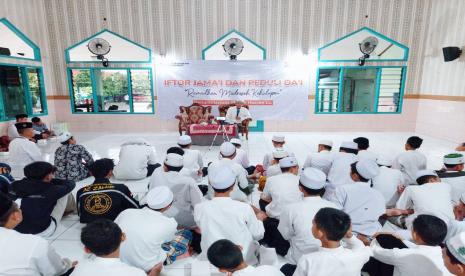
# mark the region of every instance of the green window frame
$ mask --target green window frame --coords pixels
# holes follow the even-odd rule
[[[17,68],[19,76],[20,85],[18,87],[22,93],[22,103],[25,107],[21,110],[16,111],[13,113],[25,113],[29,116],[44,116],[48,114],[43,70],[41,66],[24,65],[7,63],[0,63],[0,67],[6,67]],[[15,114],[6,111],[12,106],[5,102],[7,95],[6,86],[2,85],[0,80],[0,121],[7,121],[15,119]]]
[[[153,86],[153,75],[152,68],[148,67],[126,68],[119,68],[113,67],[109,68],[93,67],[68,67],[67,71],[71,108],[72,114],[144,114],[155,114],[155,108]],[[126,80],[123,86],[126,93],[127,101],[125,96],[123,102],[127,102],[128,110],[123,112],[120,110],[109,111],[108,108],[102,107],[102,101],[99,97],[105,97],[102,95],[103,84],[97,80],[101,78],[102,71],[119,71],[124,72]],[[150,84],[149,88],[150,96],[149,100],[141,101],[137,100],[142,96],[135,96],[133,92],[133,87],[135,83],[132,75],[139,71],[148,71]],[[84,83],[86,89],[90,89],[90,99],[76,99],[76,95],[75,91],[79,91],[80,87],[75,87],[73,77],[73,70],[78,70],[87,71],[90,76],[90,83]],[[135,104],[139,102],[146,103],[147,107],[151,111],[144,112],[138,111]]]
[[[402,110],[407,68],[406,66],[366,66],[362,67],[358,66],[322,66],[318,68],[316,79],[315,110],[314,114],[400,114]],[[344,78],[346,71],[357,69],[372,69],[376,70],[376,75],[373,94],[374,95],[372,111],[344,111],[343,108]],[[330,70],[334,71],[339,76],[332,76],[336,79],[324,83],[320,83],[320,74],[324,69],[326,73]]]

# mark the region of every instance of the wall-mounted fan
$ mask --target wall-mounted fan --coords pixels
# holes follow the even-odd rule
[[[370,54],[375,50],[378,44],[378,39],[375,37],[371,36],[366,38],[360,43],[359,44],[359,48],[363,55],[360,59],[359,57],[359,66],[364,66],[365,64],[366,59],[370,58]]]
[[[111,49],[109,42],[104,39],[100,38],[95,38],[90,41],[89,42],[87,46],[90,52],[95,55],[98,60],[101,60],[104,67],[108,67],[109,63],[108,59],[104,57],[106,56],[105,55],[109,53]]]
[[[242,52],[244,47],[243,44],[242,40],[241,40],[238,38],[230,38],[224,43],[223,48],[227,55],[228,54],[230,58],[230,60],[236,60],[237,56]]]

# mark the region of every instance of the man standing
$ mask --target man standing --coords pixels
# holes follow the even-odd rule
[[[235,106],[228,108],[226,115],[226,122],[231,124],[235,124],[238,126],[239,130],[243,135],[242,129],[244,125],[248,123],[248,121],[252,120],[251,114],[250,113],[248,109],[244,107],[244,102],[242,101],[236,101]]]
[[[290,242],[290,248],[286,256],[286,260],[292,265],[296,265],[301,256],[318,250],[322,243],[314,237],[310,231],[315,214],[322,208],[326,207],[337,208],[335,204],[320,197],[324,194],[326,183],[326,176],[322,171],[315,168],[307,168],[301,173],[299,184],[299,190],[303,193],[304,197],[302,201],[293,203],[287,206],[281,214],[278,229],[283,237]]]
[[[413,136],[407,139],[405,146],[406,151],[398,155],[394,161],[392,167],[395,169],[399,169],[403,174],[406,185],[416,185],[416,173],[421,170],[426,170],[427,160],[425,155],[417,150],[422,145],[423,139],[417,136]]]
[[[19,123],[15,123],[15,127],[19,133],[19,137],[11,142],[9,146],[9,152],[10,164],[12,167],[14,177],[15,176],[22,176],[22,169],[27,165],[35,161],[43,161],[42,155],[40,149],[34,142],[30,141],[34,136],[34,131],[32,127],[32,123],[28,122],[23,122]]]
[[[450,153],[452,154],[445,155],[443,160],[444,164],[444,169],[437,171],[437,173],[441,180],[447,183],[451,186],[452,190],[452,199],[454,202],[458,202],[462,194],[465,193],[465,177],[464,164],[465,160],[463,154],[459,153]]]
[[[323,140],[319,142],[318,147],[318,153],[312,153],[308,155],[303,166],[303,169],[308,168],[310,167],[319,169],[325,173],[327,176],[328,174],[332,164],[333,158],[333,156],[331,152],[333,144],[332,141],[327,140]]]

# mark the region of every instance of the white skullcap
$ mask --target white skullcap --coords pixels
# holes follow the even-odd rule
[[[166,165],[173,167],[183,167],[183,158],[181,155],[172,153],[168,153],[166,157],[164,163]]]
[[[362,159],[362,160],[356,163],[356,169],[359,175],[366,179],[371,179],[375,177],[379,174],[379,167],[375,161],[370,159]]]
[[[424,176],[434,176],[438,177],[437,173],[431,170],[421,170],[416,173],[416,179],[417,179]]]
[[[208,173],[209,182],[212,187],[216,189],[225,189],[231,187],[234,183],[235,185],[236,179],[237,177],[235,173],[230,167],[226,166],[222,166],[216,168],[212,171]]]
[[[277,175],[282,174],[281,167],[280,169],[279,165],[272,165],[271,167],[270,165],[266,171],[266,176],[267,178]]]
[[[61,143],[63,143],[69,140],[72,136],[73,135],[69,132],[65,132],[61,133],[58,137],[58,141]]]
[[[378,165],[385,166],[392,166],[393,161],[391,159],[384,157],[379,157],[376,161]]]
[[[319,145],[323,145],[331,147],[333,146],[333,142],[329,140],[321,140],[319,143]]]
[[[340,147],[342,148],[346,148],[356,150],[358,150],[358,144],[354,142],[350,141],[344,141],[346,142],[342,142]]]
[[[152,209],[161,209],[166,207],[173,202],[174,196],[171,190],[166,186],[159,186],[152,189],[147,193],[146,200],[147,205]]]
[[[242,141],[241,140],[236,138],[233,138],[229,141],[233,144],[242,145]]]
[[[192,140],[190,136],[188,135],[183,135],[178,138],[178,144],[182,146],[188,145],[192,143]]]
[[[443,160],[444,164],[451,165],[457,165],[464,164],[465,162],[465,160],[463,154],[459,153],[453,153],[445,155]]]
[[[324,188],[326,185],[326,177],[325,173],[318,169],[309,167],[310,168],[305,168],[300,177],[300,183],[304,186],[310,189],[318,190]]]
[[[298,163],[295,157],[284,157],[286,158],[282,158],[279,162],[279,165],[281,169],[286,168],[295,167],[293,166],[298,166]]]
[[[446,241],[446,244],[447,248],[452,255],[459,261],[463,264],[465,264],[465,232],[462,232]]]
[[[288,152],[280,148],[276,149],[272,152],[272,154],[273,158],[278,159],[284,158],[289,156]]]
[[[281,135],[273,135],[272,140],[272,141],[280,143],[285,142],[285,136]]]
[[[224,142],[220,147],[220,152],[224,157],[228,157],[233,155],[236,151],[236,147],[230,142]]]

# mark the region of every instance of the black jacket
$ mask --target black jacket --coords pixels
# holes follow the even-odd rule
[[[47,229],[51,222],[51,214],[58,200],[68,194],[75,188],[75,181],[53,179],[51,183],[24,178],[23,179],[12,183],[12,192],[16,197],[21,199],[21,208],[23,216],[23,221],[15,228],[18,232],[28,234],[37,234]]]
[[[81,223],[88,223],[98,219],[104,218],[113,220],[123,211],[130,208],[139,208],[139,204],[137,200],[134,199],[128,187],[123,184],[112,184],[108,179],[105,178],[101,179],[96,179],[93,184],[87,186],[80,189],[77,193],[77,205]]]

